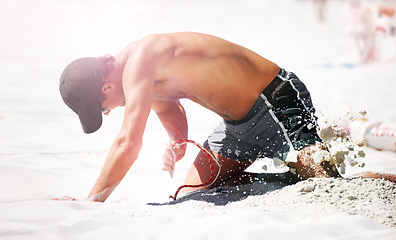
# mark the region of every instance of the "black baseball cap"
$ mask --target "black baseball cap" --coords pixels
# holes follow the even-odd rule
[[[102,123],[101,100],[103,78],[104,78],[101,66],[98,58],[90,57],[82,58],[72,61],[64,70],[61,75],[59,87],[62,98],[68,107],[72,109],[77,114],[79,118],[84,132],[88,134],[96,131],[101,127]]]

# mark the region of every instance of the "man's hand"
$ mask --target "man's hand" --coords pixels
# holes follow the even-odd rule
[[[179,101],[158,101],[160,100],[154,102],[152,107],[156,112],[161,122],[165,128],[171,141],[169,143],[165,148],[165,150],[162,156],[162,160],[161,169],[168,171],[173,178],[173,174],[175,166],[175,162],[179,161],[185,154],[186,146],[185,144],[178,144],[174,146],[174,142],[172,140],[176,141],[180,139],[188,139],[188,128],[186,116],[185,111]]]
[[[162,153],[162,158],[161,169],[165,171],[169,171],[169,172],[172,178],[173,176],[175,165],[175,163],[183,158],[185,154],[186,149],[186,145],[185,144],[179,145],[175,145],[172,149],[173,144],[169,143],[167,147],[165,149],[163,155]]]

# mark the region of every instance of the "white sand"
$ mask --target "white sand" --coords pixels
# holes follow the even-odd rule
[[[221,187],[208,191],[200,191],[179,199],[173,203],[179,208],[184,208],[185,205],[191,206],[191,200],[207,202],[206,207],[203,203],[198,206],[200,208],[209,208],[212,206],[225,206],[215,208],[220,209],[226,209],[230,211],[245,209],[251,209],[264,212],[276,212],[281,215],[290,222],[296,222],[302,219],[320,219],[329,215],[346,213],[350,215],[358,215],[368,217],[376,222],[384,224],[391,227],[396,227],[396,213],[394,203],[396,199],[396,185],[390,182],[378,179],[363,179],[359,178],[347,179],[340,179],[320,178],[316,179],[310,179],[288,187],[278,183],[257,183],[236,187]]]
[[[119,1],[15,0],[0,2],[0,26],[2,30],[1,54],[0,123],[0,239],[272,239],[396,239],[395,185],[381,180],[365,180],[315,179],[288,186],[272,183],[218,189],[204,193],[197,193],[178,200],[175,204],[165,205],[182,181],[198,149],[190,147],[184,160],[178,163],[173,180],[159,168],[162,144],[166,142],[166,134],[155,115],[150,116],[144,138],[144,146],[137,162],[106,203],[48,201],[52,197],[71,196],[84,200],[93,185],[105,160],[109,147],[118,131],[122,120],[122,109],[112,112],[99,132],[91,135],[83,135],[77,118],[63,103],[58,92],[58,78],[65,65],[73,59],[84,56],[95,56],[117,52],[125,45],[150,33],[181,31],[197,31],[216,35],[245,46],[272,60],[289,71],[294,72],[309,86],[322,128],[330,123],[347,123],[349,116],[356,116],[361,109],[367,111],[366,117],[375,121],[396,121],[396,94],[396,63],[362,65],[358,63],[357,51],[348,30],[347,17],[347,1],[330,1],[326,12],[327,22],[319,23],[314,15],[312,1],[292,0],[263,1],[259,0],[237,1],[206,0],[202,1],[154,0]],[[215,114],[187,101],[182,101],[188,114],[190,138],[202,143],[220,120]],[[365,170],[381,171],[396,174],[396,153],[365,148],[364,168],[346,166],[344,177]]]

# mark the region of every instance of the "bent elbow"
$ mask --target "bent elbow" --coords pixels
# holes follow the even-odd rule
[[[142,147],[142,140],[130,139],[123,137],[118,137],[115,143],[117,148],[120,153],[130,159],[133,159],[134,162],[138,156],[140,151]]]

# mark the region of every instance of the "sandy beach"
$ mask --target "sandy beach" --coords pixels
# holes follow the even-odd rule
[[[104,119],[103,127],[96,133],[87,135],[83,133],[78,118],[63,103],[58,90],[59,76],[66,65],[75,58],[116,53],[129,43],[152,33],[191,31],[212,34],[247,47],[289,71],[295,72],[310,90],[321,128],[334,124],[347,125],[364,110],[368,119],[376,121],[396,122],[396,62],[392,58],[367,64],[360,63],[357,47],[351,33],[349,1],[336,0],[327,2],[324,21],[319,21],[313,0],[246,1],[226,0],[132,0],[71,1],[63,0],[15,0],[0,2],[0,25],[2,32],[0,61],[2,68],[0,95],[0,230],[0,239],[82,239],[290,239],[369,239],[394,240],[396,235],[396,185],[380,179],[349,179],[352,174],[364,171],[377,171],[396,174],[396,153],[363,147],[366,157],[358,161],[364,162],[364,167],[347,165],[342,179],[311,179],[288,186],[278,183],[257,183],[236,187],[222,187],[208,191],[199,191],[174,201],[169,198],[183,182],[185,176],[199,149],[189,144],[186,157],[177,164],[173,179],[160,169],[160,158],[167,136],[155,113],[150,115],[144,137],[144,145],[138,159],[121,183],[105,203],[84,201],[96,180],[112,143],[122,124],[123,108],[117,109]],[[181,100],[187,112],[190,139],[202,144],[222,118],[187,100]],[[396,57],[396,36],[387,40],[387,56]],[[64,196],[76,197],[79,201],[54,201],[49,199]]]

